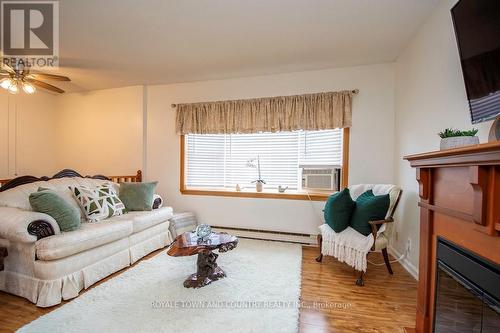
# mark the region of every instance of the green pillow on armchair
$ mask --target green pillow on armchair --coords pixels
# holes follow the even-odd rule
[[[355,202],[351,199],[349,188],[342,189],[343,190],[332,195],[328,198],[324,208],[324,217],[325,221],[334,231],[338,233],[344,230],[349,226],[351,218],[352,213],[355,206]]]
[[[389,194],[376,196],[374,195],[372,190],[368,190],[359,196],[356,200],[356,204],[351,219],[351,227],[363,235],[368,236],[372,231],[369,221],[381,220],[385,219],[390,203],[390,198]]]

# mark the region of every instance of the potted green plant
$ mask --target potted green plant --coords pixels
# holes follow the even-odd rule
[[[448,128],[443,131],[437,134],[441,137],[440,148],[441,150],[450,149],[470,145],[479,144],[479,138],[475,135],[478,133],[478,129],[473,129],[475,128],[469,130],[463,131],[456,129]]]

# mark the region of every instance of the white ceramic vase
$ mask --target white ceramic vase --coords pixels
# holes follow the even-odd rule
[[[256,184],[256,191],[258,192],[262,192],[263,188],[263,184],[259,181],[257,181]]]

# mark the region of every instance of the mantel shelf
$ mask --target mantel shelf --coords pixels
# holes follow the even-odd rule
[[[432,167],[468,165],[493,165],[500,164],[500,141],[496,142],[486,143],[475,145],[473,145],[452,149],[428,152],[424,153],[405,156],[404,159],[409,161],[412,167]]]

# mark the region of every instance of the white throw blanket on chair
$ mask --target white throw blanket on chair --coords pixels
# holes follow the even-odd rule
[[[367,266],[367,255],[374,243],[374,238],[372,234],[365,236],[361,234],[352,228],[348,227],[340,233],[336,233],[328,224],[324,224],[319,227],[323,238],[321,252],[323,255],[332,256],[338,260],[347,264],[359,271],[366,272]],[[377,234],[379,234],[385,230],[385,224],[380,227]]]

